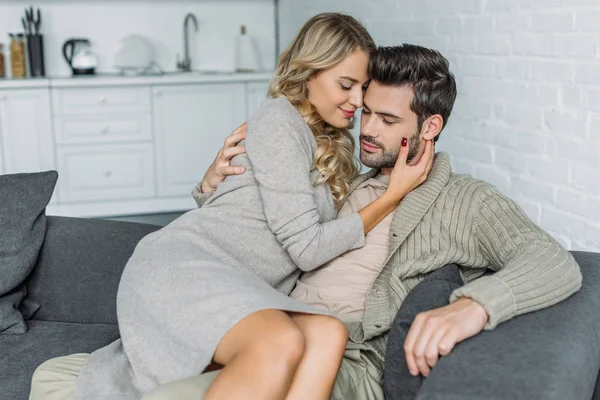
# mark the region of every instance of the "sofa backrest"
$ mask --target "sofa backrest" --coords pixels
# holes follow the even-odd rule
[[[116,294],[122,271],[139,240],[147,234],[161,228],[153,225],[103,220],[59,217],[48,217],[46,236],[36,267],[26,282],[28,291],[27,299],[22,306],[24,315],[32,313],[34,308],[40,306],[32,319],[51,321],[116,324]]]

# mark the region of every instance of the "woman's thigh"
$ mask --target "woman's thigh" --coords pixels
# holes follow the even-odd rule
[[[247,316],[233,326],[221,339],[214,354],[213,361],[219,364],[226,365],[238,355],[245,351],[269,352],[279,348],[287,348],[292,351],[304,351],[304,341],[302,333],[298,326],[285,311],[273,309],[268,309],[255,312]]]

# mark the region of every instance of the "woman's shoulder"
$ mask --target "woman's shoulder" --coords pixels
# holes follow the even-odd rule
[[[302,117],[289,100],[284,97],[277,97],[279,98],[268,99],[263,103],[257,113],[249,119],[249,125],[260,126],[264,126],[272,129],[277,126],[293,127],[299,129],[308,129],[308,126]]]

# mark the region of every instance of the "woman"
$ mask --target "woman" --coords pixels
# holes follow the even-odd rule
[[[224,367],[205,395],[205,399],[329,399],[348,336],[344,325],[334,317],[288,297],[301,270],[311,270],[342,253],[364,245],[364,235],[396,207],[405,194],[424,180],[422,169],[400,165],[393,172],[386,193],[357,213],[335,220],[335,213],[357,172],[353,154],[354,143],[348,131],[355,110],[362,105],[363,86],[367,83],[368,52],[375,46],[367,31],[353,17],[337,14],[319,14],[308,21],[281,57],[269,93],[272,97],[248,123],[246,154],[235,157],[231,164],[245,167],[247,173],[227,178],[203,207],[189,212],[162,229],[141,240],[123,272],[116,301],[121,339],[81,359],[83,367],[77,383],[76,399],[135,399],[166,383],[202,373],[213,362]]]

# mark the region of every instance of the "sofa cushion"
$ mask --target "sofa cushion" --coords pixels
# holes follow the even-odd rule
[[[33,319],[38,320],[83,323],[102,323],[117,324],[116,305],[117,290],[122,272],[138,241],[147,234],[162,227],[137,223],[90,219],[48,216],[46,235],[36,267],[27,280],[28,293],[27,298],[41,305]],[[28,313],[27,303],[23,302],[23,311]]]
[[[20,334],[26,332],[26,326],[23,315],[17,310],[26,294],[26,288],[23,283],[34,267],[45,236],[46,224],[45,208],[51,198],[58,175],[54,170],[40,173],[4,175],[0,177],[0,201],[2,205],[0,212],[0,277],[0,332],[6,334]],[[35,306],[30,305],[29,309],[34,310]]]
[[[120,336],[117,325],[99,324],[81,324],[39,321],[27,321],[28,331],[25,335],[0,335],[0,391],[2,399],[21,400],[27,400],[29,395],[31,378],[36,368],[45,361],[52,358],[77,353],[89,353],[114,341]]]
[[[564,301],[545,309],[522,315],[501,324],[491,331],[485,331],[457,345],[449,355],[441,359],[424,382],[417,396],[417,400],[534,399],[591,399],[600,369],[600,254],[580,252],[572,252],[581,269],[583,280],[581,290]]]

